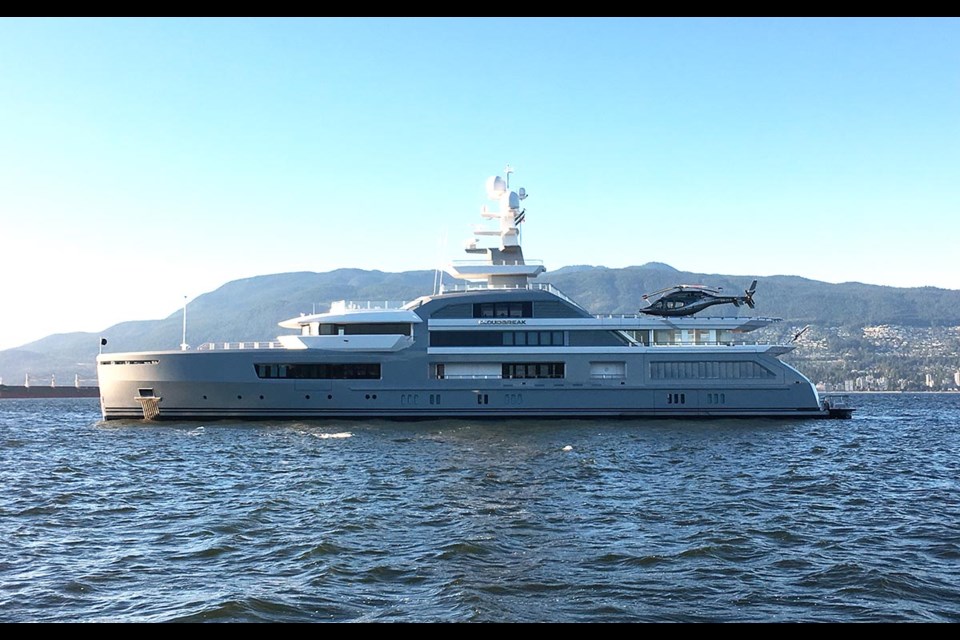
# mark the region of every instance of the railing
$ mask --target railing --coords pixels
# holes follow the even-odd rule
[[[705,316],[698,315],[694,316],[668,317],[671,322],[679,322],[683,323],[684,319],[699,320],[733,320],[756,321],[766,321],[770,323],[782,322],[782,318],[777,318],[761,316]],[[634,314],[593,314],[596,319],[650,319],[658,317],[640,313]]]
[[[201,345],[196,348],[197,351],[229,350],[254,349],[280,349],[284,348],[281,342],[273,341],[248,341],[246,342],[209,342]]]
[[[679,341],[673,342],[654,342],[648,345],[638,341],[638,346],[670,347],[675,346],[679,347],[720,346],[771,346],[777,343],[754,341],[718,341],[684,342]]]
[[[821,399],[827,402],[829,407],[838,408],[849,408],[848,397],[844,394],[825,393],[821,397]]]
[[[363,310],[374,310],[381,309],[386,310],[403,309],[410,301],[393,301],[389,300],[377,301],[364,301],[343,300],[331,302],[330,313],[342,313],[346,311]]]
[[[543,265],[543,261],[538,259],[523,260],[503,261],[495,263],[492,263],[488,260],[455,260],[450,263],[454,266],[508,266]]]
[[[443,285],[441,288],[441,293],[474,291],[479,290],[522,290],[545,291],[551,293],[577,307],[582,309],[581,305],[570,298],[550,283],[532,283],[509,285],[491,285],[490,283],[481,282],[452,285]]]

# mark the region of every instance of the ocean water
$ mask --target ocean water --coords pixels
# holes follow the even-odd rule
[[[857,410],[852,420],[390,422],[378,421],[102,423],[96,399],[0,400],[0,621],[491,621],[495,622],[960,621],[960,395],[889,394],[850,397]]]

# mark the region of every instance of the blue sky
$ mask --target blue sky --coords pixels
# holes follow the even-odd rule
[[[527,188],[524,252],[552,269],[576,263],[621,267],[660,260],[683,270],[740,275],[792,274],[827,281],[960,288],[960,19],[169,19],[2,19],[0,23],[0,272],[3,278],[0,348],[13,347],[55,332],[100,330],[119,321],[167,316],[184,302],[233,279],[269,273],[354,267],[392,271],[435,268],[439,262],[457,259],[485,200],[483,181],[509,163],[516,169],[511,184]]]

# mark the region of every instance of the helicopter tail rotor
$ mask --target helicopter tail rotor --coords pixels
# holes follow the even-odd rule
[[[757,285],[757,280],[753,280],[753,281],[749,289],[745,290],[744,301],[751,309],[755,308],[755,304],[753,300],[753,296],[755,292]]]

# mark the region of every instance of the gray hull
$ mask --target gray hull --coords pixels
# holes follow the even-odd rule
[[[658,381],[649,379],[649,361],[662,358],[657,349],[623,348],[624,353],[604,352],[603,358],[619,358],[627,364],[624,378],[592,379],[588,371],[597,354],[568,352],[511,355],[513,361],[560,360],[565,363],[565,379],[430,379],[427,374],[430,356],[415,349],[381,356],[354,354],[349,360],[380,362],[383,377],[376,380],[265,380],[257,377],[254,365],[259,362],[321,362],[344,360],[341,354],[314,351],[242,350],[215,352],[154,352],[115,354],[99,366],[102,410],[104,419],[144,418],[144,399],[155,398],[156,419],[271,418],[496,418],[596,417],[625,418],[660,417],[828,417],[810,381],[775,357],[734,348],[670,356],[672,360],[757,361],[776,373],[773,379],[737,381]],[[458,361],[503,359],[502,355],[457,355]]]

